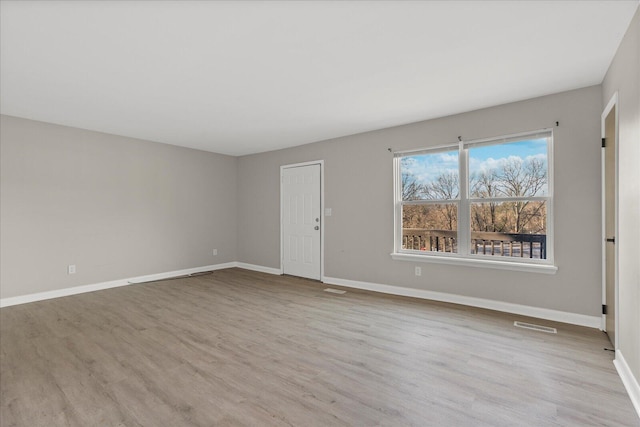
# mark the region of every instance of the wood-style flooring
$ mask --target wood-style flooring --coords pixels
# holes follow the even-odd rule
[[[270,275],[238,269],[228,269],[197,277],[153,282],[4,308],[0,312],[0,426],[48,426],[452,426],[638,426],[640,422],[614,368],[605,335],[596,330],[467,307],[351,290],[342,295],[323,292],[327,285],[298,278]],[[513,327],[514,319],[558,328],[556,335]]]

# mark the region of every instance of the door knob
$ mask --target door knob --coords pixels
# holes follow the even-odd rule
[[[319,230],[319,226],[315,226],[314,228],[315,230]]]

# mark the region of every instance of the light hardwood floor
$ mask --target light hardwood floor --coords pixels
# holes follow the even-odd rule
[[[609,345],[603,333],[595,330],[449,304],[350,290],[342,296],[323,292],[326,284],[229,268],[203,276],[142,284],[0,309],[0,426],[377,426],[552,426],[636,426],[640,423],[612,363],[613,354],[603,350]],[[558,335],[514,328],[514,319],[558,327]]]

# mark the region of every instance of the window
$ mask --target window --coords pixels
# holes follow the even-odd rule
[[[521,270],[554,272],[552,230],[552,131],[546,130],[537,132],[490,139],[457,143],[449,146],[406,152],[396,153],[394,158],[396,236],[394,258],[490,266]]]

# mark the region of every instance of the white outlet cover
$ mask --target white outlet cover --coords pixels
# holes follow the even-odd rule
[[[76,265],[68,265],[68,274],[75,274],[76,272]]]
[[[415,275],[417,276],[421,276],[421,267],[415,267]]]
[[[217,249],[213,249],[213,255],[216,256],[218,255],[218,251]]]
[[[325,216],[332,216],[332,209],[330,208],[325,208]]]

